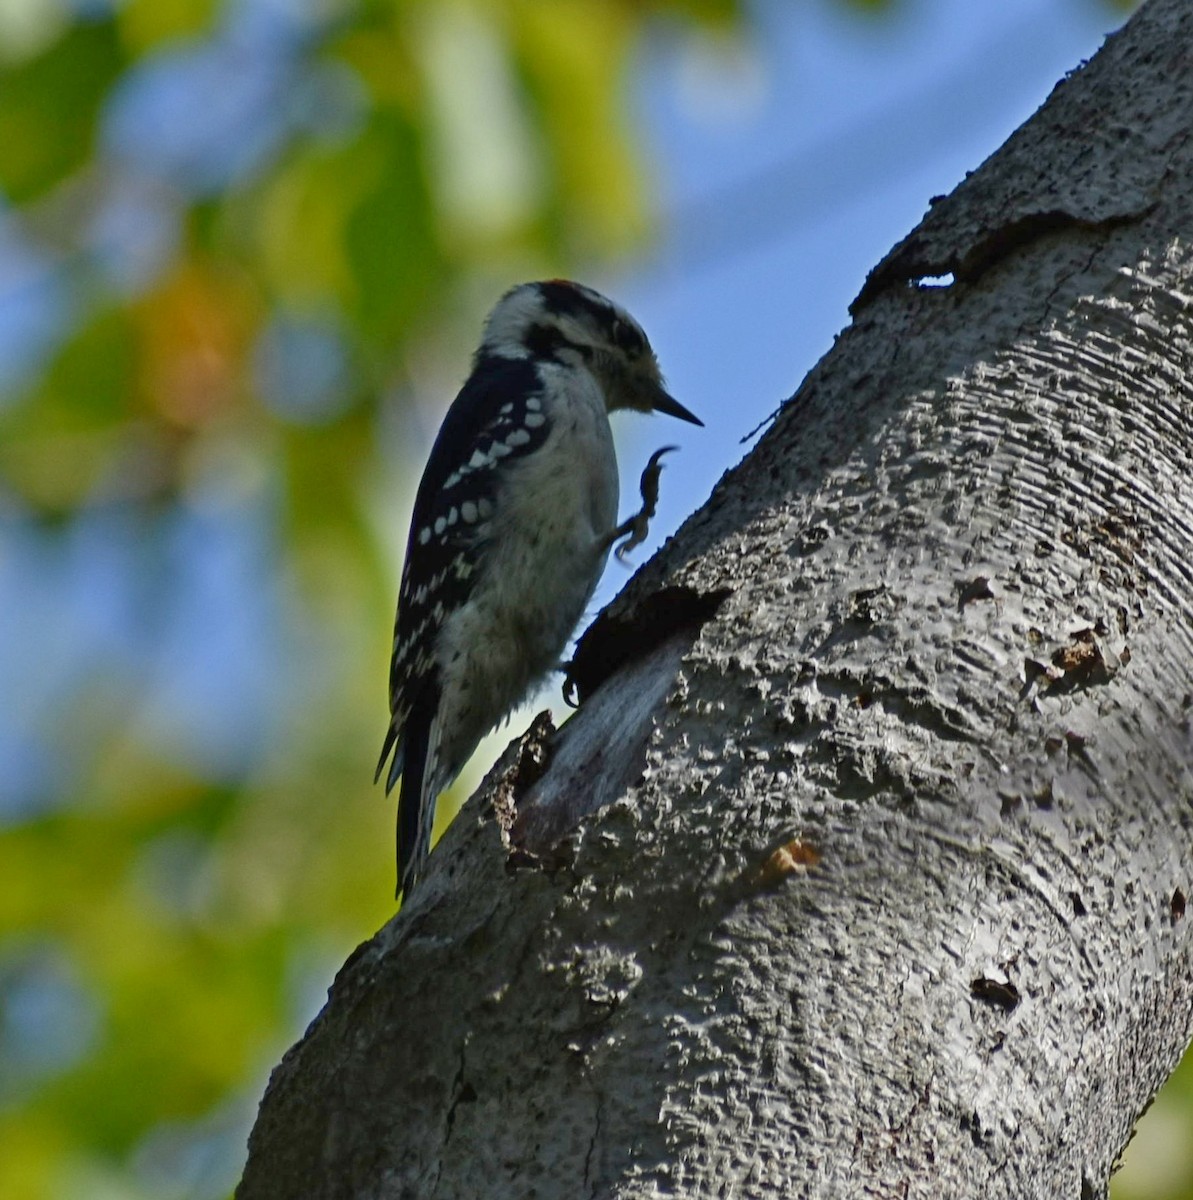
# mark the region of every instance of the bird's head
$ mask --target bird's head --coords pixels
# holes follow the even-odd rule
[[[535,358],[587,369],[601,385],[609,411],[625,408],[645,412],[657,411],[701,426],[703,422],[667,393],[655,355],[642,328],[624,309],[595,290],[565,279],[518,284],[500,299],[488,317],[478,357]]]

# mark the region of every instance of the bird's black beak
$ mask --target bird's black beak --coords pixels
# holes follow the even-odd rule
[[[653,410],[688,422],[703,427],[704,423],[676,400],[662,388],[658,388],[653,395]]]

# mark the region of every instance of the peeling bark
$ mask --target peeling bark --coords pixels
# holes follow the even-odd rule
[[[1133,1124],[1193,1036],[1193,928],[1184,911],[1193,876],[1193,14],[1187,0],[1151,0],[1091,63],[1062,82],[1042,110],[872,273],[852,322],[750,455],[600,618],[576,655],[581,709],[557,735],[542,723],[498,765],[443,839],[413,900],[340,970],[326,1008],[273,1074],[238,1197],[810,1196],[1100,1197]],[[949,272],[953,286],[921,289],[914,281]]]

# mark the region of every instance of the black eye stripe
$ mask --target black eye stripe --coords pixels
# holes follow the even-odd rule
[[[539,323],[533,326],[528,330],[523,340],[526,347],[536,357],[544,359],[558,359],[559,351],[565,347],[573,345],[563,335],[557,326]]]
[[[645,337],[637,327],[617,316],[614,320],[612,327],[612,339],[615,345],[628,355],[635,356],[642,354],[646,347]]]

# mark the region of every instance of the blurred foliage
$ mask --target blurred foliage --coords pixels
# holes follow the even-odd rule
[[[338,964],[392,914],[392,811],[367,778],[384,726],[384,687],[402,523],[423,451],[485,308],[509,282],[607,261],[641,246],[651,231],[624,83],[637,42],[659,21],[731,29],[741,20],[733,0],[0,0],[0,613],[0,1121],[0,1197],[220,1197],[234,1184],[265,1073],[313,1015]]]
[[[0,643],[0,1123],[0,1196],[7,1198],[221,1196],[233,1185],[266,1071],[316,1011],[338,964],[392,914],[392,809],[368,778],[383,732],[386,663],[402,523],[422,455],[486,306],[514,280],[606,262],[641,245],[650,230],[624,84],[635,46],[655,21],[732,29],[738,17],[732,0],[227,0],[2,0],[0,33],[0,608],[14,616]]]

